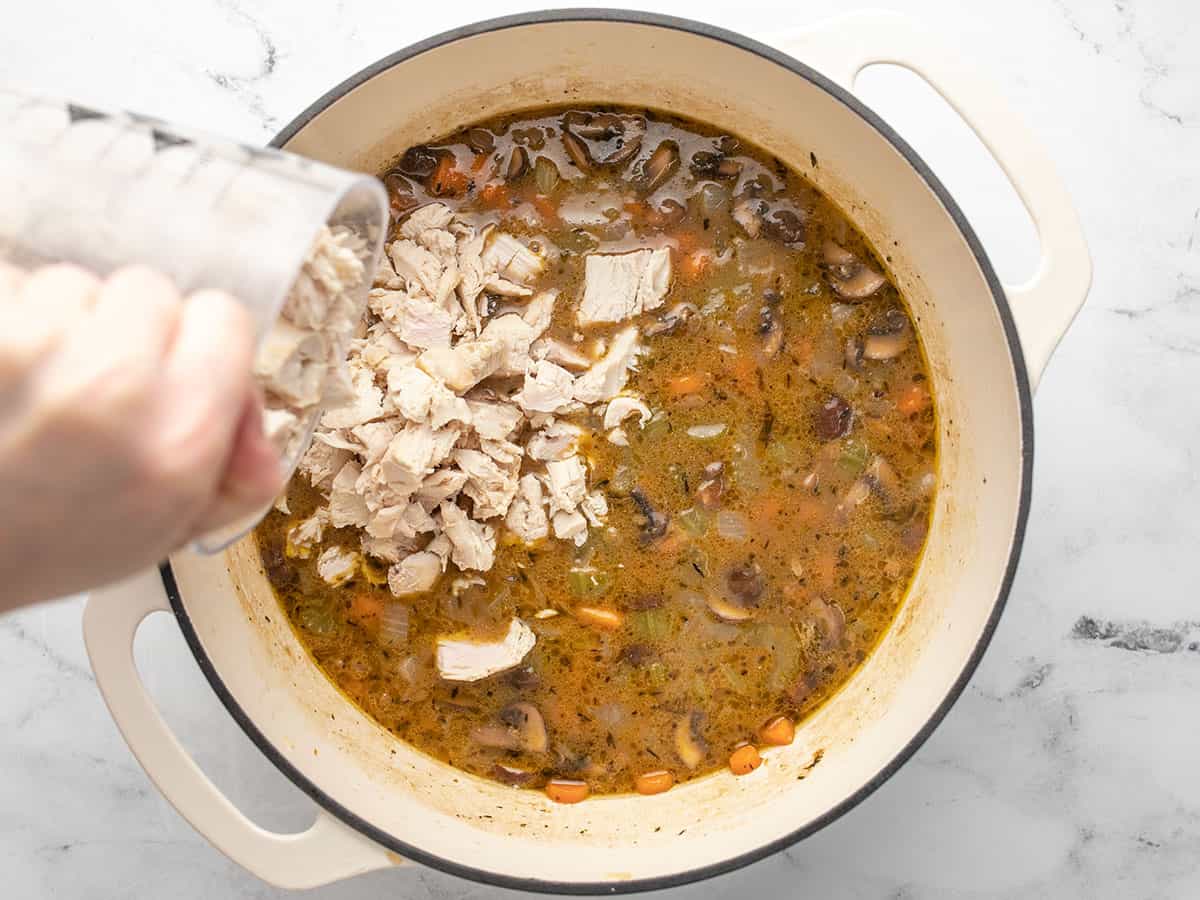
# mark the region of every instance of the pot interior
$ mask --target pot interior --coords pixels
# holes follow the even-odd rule
[[[321,802],[350,810],[372,836],[422,860],[480,878],[530,887],[619,889],[646,878],[679,878],[744,862],[829,819],[877,781],[937,717],[990,631],[1023,517],[1025,434],[1013,355],[985,267],[936,193],[907,156],[839,96],[752,47],[664,23],[562,20],[519,24],[462,36],[387,65],[316,113],[291,134],[285,148],[337,165],[375,172],[407,146],[435,138],[469,122],[539,105],[617,103],[669,110],[725,128],[766,148],[824,189],[889,262],[916,318],[929,359],[940,421],[939,493],[925,557],[904,607],[880,647],[839,694],[799,727],[794,745],[766,752],[767,763],[746,778],[718,773],[653,797],[600,797],[572,807],[552,804],[539,792],[513,790],[446,766],[400,742],[347,702],[310,661],[277,606],[250,540],[216,559],[183,554],[172,559],[182,611],[229,698]]]

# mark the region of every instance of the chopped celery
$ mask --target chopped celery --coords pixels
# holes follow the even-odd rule
[[[640,642],[651,643],[660,642],[668,637],[672,629],[672,618],[669,610],[662,608],[635,611],[630,617],[631,630],[635,639]]]
[[[843,442],[841,453],[838,459],[838,464],[846,474],[856,476],[864,470],[870,458],[869,450],[863,442],[856,439],[850,438]]]
[[[336,627],[332,612],[327,604],[304,605],[300,610],[297,618],[302,627],[311,632],[322,635],[327,635],[333,632]]]
[[[692,506],[676,515],[675,520],[684,531],[693,537],[697,538],[703,536],[709,527],[709,516],[702,510]]]
[[[661,439],[667,435],[671,429],[669,419],[666,413],[660,411],[651,418],[643,427],[638,437],[639,443],[650,443]]]
[[[592,569],[573,569],[568,572],[568,588],[574,596],[585,599],[594,599],[602,596],[609,591],[611,580],[607,573]]]

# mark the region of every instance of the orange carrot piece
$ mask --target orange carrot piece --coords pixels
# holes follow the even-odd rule
[[[438,196],[456,196],[465,192],[469,181],[465,173],[458,171],[456,167],[456,161],[453,155],[446,153],[440,159],[428,182],[428,188],[431,194]]]
[[[538,194],[531,199],[532,204],[544,220],[555,220],[558,218],[557,205],[548,197],[544,195]]]
[[[729,759],[729,766],[734,775],[744,775],[758,768],[763,761],[756,747],[751,744],[746,744],[734,750]]]
[[[795,728],[791,719],[781,715],[770,720],[759,729],[758,735],[760,740],[765,744],[775,746],[781,746],[791,744],[794,738]]]
[[[352,620],[361,625],[377,622],[383,612],[384,602],[380,596],[371,592],[363,592],[352,595],[350,602],[349,615]]]
[[[476,155],[471,164],[471,171],[478,172],[484,167],[490,158],[488,154],[481,153]]]
[[[696,280],[703,276],[711,264],[711,256],[707,251],[697,250],[685,255],[680,265],[681,271],[684,277],[690,280]]]
[[[480,198],[482,205],[491,208],[503,208],[510,205],[510,190],[505,184],[489,183],[482,188],[480,192]]]
[[[669,379],[666,386],[669,394],[676,398],[699,392],[705,387],[705,378],[699,373],[686,373]]]
[[[900,392],[896,402],[898,410],[906,416],[920,412],[928,406],[930,401],[930,395],[922,384],[912,384]]]

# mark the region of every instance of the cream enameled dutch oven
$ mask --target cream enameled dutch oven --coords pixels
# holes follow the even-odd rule
[[[304,888],[410,860],[492,884],[559,893],[635,891],[688,882],[744,865],[812,834],[869,795],[918,748],[958,696],[990,640],[1012,581],[1029,506],[1032,453],[1031,388],[1087,293],[1091,265],[1077,218],[1049,161],[1005,103],[927,34],[891,14],[858,14],[766,45],[693,22],[622,11],[565,11],[497,19],[432,38],[374,64],[321,98],[282,132],[274,145],[337,165],[373,171],[407,146],[440,136],[467,122],[545,104],[620,103],[672,110],[751,138],[811,178],[892,261],[893,271],[919,322],[933,375],[941,430],[940,487],[927,550],[907,602],[881,646],[843,690],[800,728],[793,746],[769,751],[766,764],[748,777],[718,773],[655,796],[602,797],[568,807],[451,769],[396,740],[347,702],[310,661],[278,611],[252,545],[244,540],[219,558],[179,554],[162,567],[90,599],[84,629],[98,685],[134,753],[163,794],[210,842],[258,876],[279,885]],[[1018,287],[1003,286],[955,202],[915,152],[850,93],[857,72],[874,61],[899,63],[929,80],[974,128],[1010,177],[1039,230],[1042,258],[1034,279]],[[171,609],[219,699],[264,754],[320,807],[314,826],[294,836],[269,833],[250,822],[209,782],[171,734],[137,677],[131,654],[132,636],[148,612]]]

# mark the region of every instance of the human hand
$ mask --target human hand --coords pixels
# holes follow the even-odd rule
[[[251,514],[283,488],[278,454],[261,432],[261,403],[251,375],[254,327],[247,312],[227,294],[203,290],[184,299],[168,279],[146,268],[125,268],[102,280],[75,266],[53,265],[27,273],[0,264],[0,610],[101,585],[157,562],[192,538]]]

